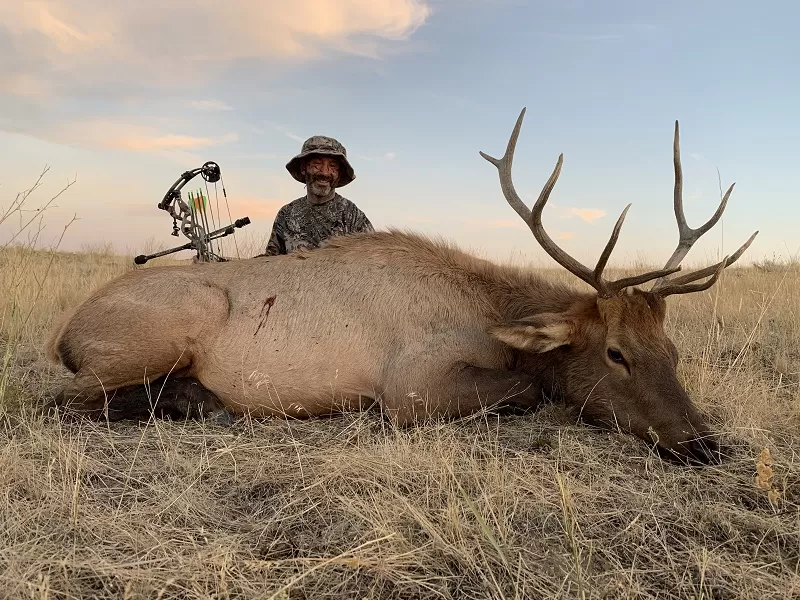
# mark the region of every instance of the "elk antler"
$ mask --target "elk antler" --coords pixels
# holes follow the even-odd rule
[[[687,224],[683,208],[682,187],[682,170],[680,157],[679,136],[679,125],[677,119],[675,123],[673,150],[673,159],[675,176],[674,193],[674,209],[679,232],[679,242],[674,252],[665,265],[665,269],[678,266],[697,240],[714,226],[721,217],[736,183],[732,184],[724,195],[716,212],[706,223],[695,229],[690,228]],[[756,231],[732,256],[727,256],[720,262],[705,268],[668,280],[664,277],[657,280],[650,291],[664,296],[705,290],[712,286],[720,276],[723,270],[735,262],[751,244],[759,231]],[[698,284],[690,284],[709,275],[713,276],[705,282]]]
[[[630,205],[626,206],[616,223],[609,240],[599,258],[594,270],[589,269],[569,255],[550,238],[544,229],[541,218],[543,209],[558,178],[563,161],[563,154],[560,154],[555,168],[535,203],[531,212],[516,193],[512,179],[512,167],[514,151],[526,110],[524,107],[518,118],[508,143],[506,151],[500,160],[480,151],[480,155],[498,169],[502,192],[510,205],[528,225],[537,241],[550,256],[569,271],[596,289],[599,295],[607,297],[613,296],[626,287],[638,285],[657,278],[661,278],[680,270],[680,266],[668,266],[663,269],[613,281],[604,281],[602,274],[619,236],[622,225]]]

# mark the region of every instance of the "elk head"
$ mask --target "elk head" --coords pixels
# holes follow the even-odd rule
[[[677,247],[662,269],[613,281],[603,279],[603,272],[615,245],[630,204],[623,210],[594,269],[587,268],[565,252],[548,236],[542,225],[542,211],[559,176],[563,160],[562,154],[532,210],[528,209],[515,191],[511,175],[514,150],[525,112],[523,107],[502,159],[496,159],[480,151],[482,157],[497,167],[503,193],[507,201],[528,225],[537,241],[554,260],[595,289],[596,293],[579,299],[563,313],[543,313],[493,327],[492,334],[505,343],[524,352],[531,371],[540,371],[541,354],[550,353],[556,368],[556,380],[567,404],[578,408],[583,419],[597,425],[622,429],[654,444],[662,455],[700,463],[719,462],[719,446],[677,377],[678,354],[675,346],[663,330],[667,296],[706,290],[715,283],[724,269],[734,263],[752,243],[758,230],[734,254],[711,266],[673,278],[667,277],[680,270],[680,262],[696,241],[716,223],[722,215],[734,186],[729,187],[713,217],[695,230],[687,225],[683,209],[678,121],[675,125],[673,152],[675,177],[674,208],[680,236]],[[635,287],[654,280],[655,284],[648,292]]]

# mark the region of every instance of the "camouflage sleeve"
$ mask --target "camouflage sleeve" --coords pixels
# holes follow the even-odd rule
[[[364,232],[373,232],[375,229],[363,211],[354,206],[351,215],[351,232],[355,233]]]
[[[277,214],[274,221],[270,238],[268,242],[265,254],[262,256],[271,256],[275,255],[286,254],[285,239],[284,233],[285,229],[284,225],[285,221],[285,213],[282,208]]]

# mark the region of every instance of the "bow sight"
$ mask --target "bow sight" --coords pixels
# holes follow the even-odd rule
[[[210,228],[207,202],[211,199],[207,191],[209,182],[215,184],[222,179],[220,166],[212,161],[208,161],[198,168],[184,172],[180,177],[169,189],[157,207],[169,213],[173,218],[173,230],[172,235],[177,237],[181,233],[191,241],[181,246],[148,255],[135,256],[134,263],[143,264],[151,259],[184,250],[195,248],[197,262],[223,262],[228,260],[218,254],[213,241],[234,233],[236,229],[250,224],[249,217],[238,219],[232,224],[219,228],[207,233]],[[200,189],[197,193],[189,192],[189,203],[184,202],[181,196],[181,189],[198,174],[206,183],[206,195]],[[223,180],[222,189],[226,207],[229,206]],[[212,209],[211,224],[216,227]],[[228,208],[228,215],[230,220],[230,212]],[[217,207],[219,206],[217,195]]]

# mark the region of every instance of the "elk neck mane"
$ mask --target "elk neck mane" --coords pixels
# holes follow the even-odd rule
[[[561,312],[580,303],[594,304],[595,293],[581,291],[564,283],[547,279],[529,268],[498,263],[470,254],[452,242],[440,236],[434,238],[417,232],[390,228],[386,230],[331,238],[324,248],[299,252],[298,257],[319,253],[317,257],[357,262],[365,267],[372,265],[391,265],[393,269],[414,273],[429,285],[437,285],[463,293],[494,318],[516,319],[542,312]]]

